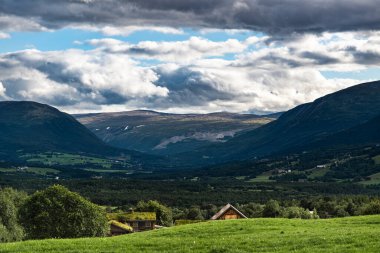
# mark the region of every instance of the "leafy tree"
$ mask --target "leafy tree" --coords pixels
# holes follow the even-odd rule
[[[187,217],[188,209],[184,208],[172,208],[173,218],[173,220],[183,220],[187,219]]]
[[[361,211],[361,214],[365,215],[369,215],[380,214],[380,200],[374,200],[364,206]]]
[[[169,208],[161,204],[157,201],[152,200],[146,201],[148,202],[142,201],[138,202],[136,209],[138,211],[152,212],[156,212],[157,218],[159,224],[165,226],[172,226],[173,224],[173,217],[172,210]]]
[[[17,191],[10,188],[0,189],[0,242],[6,242],[17,241],[23,239],[24,235],[24,230],[18,222],[18,211],[20,206],[27,197],[26,193]]]
[[[315,208],[314,211],[312,213],[307,209],[305,209],[301,207],[296,206],[292,206],[284,209],[281,216],[285,218],[290,218],[290,219],[294,218],[307,219],[311,219],[318,218]]]
[[[320,218],[318,214],[316,209],[314,208],[313,210],[312,217],[310,218],[315,219],[319,219]]]
[[[208,205],[203,205],[201,209],[202,209],[202,215],[205,219],[209,219],[219,211],[218,207],[216,205],[212,204],[206,204]]]
[[[192,206],[189,210],[188,215],[187,213],[187,218],[191,220],[204,220],[204,218],[200,209],[198,206]]]
[[[58,185],[54,185],[42,191],[38,191],[26,200],[20,211],[20,220],[25,229],[28,238],[34,239],[53,238],[71,238],[86,237],[105,236],[109,228],[105,213],[101,208],[85,199],[78,194],[70,191],[65,187]]]
[[[242,212],[250,218],[255,218],[262,217],[263,215],[263,209],[264,209],[262,205],[255,203],[250,203],[246,205],[244,205],[237,209],[241,209]]]
[[[278,201],[274,200],[269,200],[266,204],[263,211],[263,217],[277,217],[279,216],[281,212],[281,208]]]

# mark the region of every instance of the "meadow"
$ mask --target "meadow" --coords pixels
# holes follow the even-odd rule
[[[37,252],[148,252],[241,252],[372,252],[378,252],[380,247],[380,241],[377,237],[380,233],[380,215],[366,216],[344,218],[312,220],[288,219],[258,219],[214,221],[179,226],[146,232],[130,234],[121,236],[108,238],[57,239],[0,244],[0,252],[6,253]]]
[[[40,163],[46,165],[59,165],[63,166],[68,165],[76,165],[95,164],[100,166],[104,168],[110,168],[115,161],[100,158],[87,156],[79,155],[64,153],[43,153],[39,154],[29,154],[22,156],[26,161],[32,163]]]

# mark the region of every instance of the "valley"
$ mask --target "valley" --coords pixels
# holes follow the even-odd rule
[[[259,236],[272,235],[259,228],[267,226],[282,228],[280,235],[299,233],[288,225],[306,229],[299,250],[310,249],[310,224],[325,231],[327,225],[332,233],[339,230],[337,224],[353,221],[349,226],[368,234],[363,228],[368,227],[367,220],[378,217],[360,215],[379,214],[380,168],[380,139],[379,130],[380,101],[379,82],[359,85],[324,97],[311,103],[299,106],[284,113],[262,116],[243,114],[219,113],[202,115],[194,114],[169,114],[147,111],[77,115],[71,116],[49,106],[32,102],[0,102],[0,129],[4,133],[0,138],[0,184],[4,193],[13,188],[33,196],[54,187],[65,187],[88,200],[101,206],[101,210],[125,212],[146,203],[152,203],[168,213],[157,221],[170,227],[177,222],[187,225],[141,233],[141,238],[151,233],[159,241],[169,233],[172,239],[181,245],[185,243],[176,232],[198,242],[191,232],[211,234],[231,226],[228,222],[204,222],[211,217],[219,207],[232,202],[253,220],[231,221],[235,229],[234,236],[240,243],[246,237],[244,225],[260,230]],[[41,251],[71,250],[70,245],[87,240],[93,245],[92,252],[103,251],[104,243],[116,240],[119,246],[112,252],[130,249],[152,250],[136,234],[102,240],[102,245],[95,239],[35,241],[1,245],[1,252],[24,252],[26,248]],[[286,221],[278,217],[308,219],[320,218],[324,221]],[[208,243],[203,241],[191,251],[203,252]],[[126,246],[118,242],[118,238],[134,241]],[[346,249],[346,243],[339,245],[334,238],[332,243],[341,249]],[[277,241],[265,240],[264,245],[276,245]],[[287,237],[283,242],[295,249]],[[361,216],[346,219],[333,219],[348,216]],[[312,236],[321,233],[314,229]],[[272,220],[261,217],[277,217]],[[224,249],[224,244],[215,250]],[[178,252],[188,252],[181,248]],[[352,100],[361,102],[351,104]],[[51,247],[46,249],[47,242]]]
[[[358,85],[326,96],[311,103],[299,106],[284,113],[261,116],[245,114],[219,113],[205,114],[170,114],[147,111],[74,115],[74,118],[51,107],[31,102],[0,102],[1,127],[6,133],[0,139],[1,147],[0,172],[2,185],[22,188],[29,193],[58,182],[84,193],[91,201],[99,197],[91,191],[85,191],[79,186],[91,182],[92,186],[107,189],[113,180],[124,180],[137,190],[137,184],[149,185],[151,195],[165,203],[173,203],[163,192],[187,186],[189,190],[186,194],[194,195],[192,202],[200,204],[206,194],[208,185],[226,194],[219,203],[231,200],[229,193],[240,193],[257,186],[267,188],[262,201],[272,198],[288,198],[277,192],[280,185],[290,198],[302,198],[307,191],[304,187],[316,188],[316,196],[326,191],[321,189],[330,188],[329,195],[340,194],[340,188],[355,184],[351,194],[372,194],[378,185],[380,146],[379,126],[380,104],[380,82],[372,82]],[[103,196],[101,202],[107,204],[127,202],[132,204],[135,198],[129,197],[116,198],[111,192]],[[250,194],[238,198],[243,202],[259,198]],[[123,184],[115,183],[116,191],[124,191]],[[226,186],[224,190],[217,187],[222,181]],[[179,191],[172,198],[178,198],[183,192]],[[16,184],[20,179],[24,180],[22,186]],[[241,186],[242,190],[236,190],[237,185]],[[186,200],[183,205],[191,204]],[[90,129],[84,127],[75,118]],[[354,100],[359,102],[349,103]]]
[[[164,252],[201,253],[280,252],[331,253],[380,252],[380,210],[380,0],[235,0],[105,0],[36,0],[0,0],[0,253]]]

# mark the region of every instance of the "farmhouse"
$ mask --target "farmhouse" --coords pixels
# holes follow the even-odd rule
[[[212,217],[211,216],[211,220],[218,220],[237,219],[246,219],[247,217],[236,208],[230,204],[228,204],[225,206],[217,213]]]
[[[152,230],[155,228],[156,222],[156,213],[154,212],[138,212],[130,211],[132,212],[120,213],[109,213],[108,212],[107,217],[110,222],[115,221],[117,222],[128,226],[131,227],[133,232],[139,232],[143,231]],[[111,235],[113,226],[114,228],[115,233],[119,233],[119,228],[114,227],[120,224],[112,223],[111,224]]]

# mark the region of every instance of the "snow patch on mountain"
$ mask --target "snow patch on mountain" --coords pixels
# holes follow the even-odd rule
[[[212,142],[225,142],[226,138],[230,138],[234,137],[236,133],[237,133],[243,130],[241,129],[238,129],[234,130],[219,132],[196,132],[192,134],[178,136],[174,136],[170,138],[162,140],[161,143],[154,147],[153,150],[162,149],[166,149],[169,144],[173,144],[187,140],[205,141]]]

